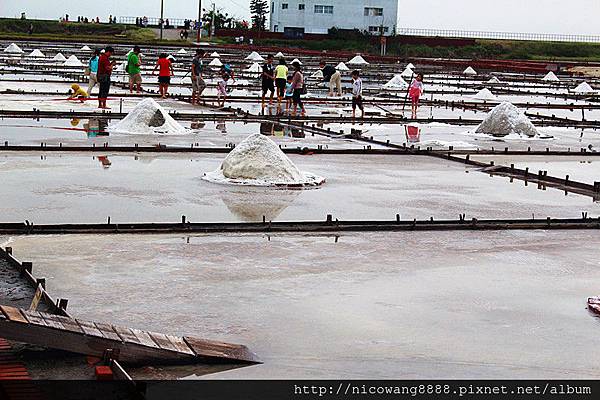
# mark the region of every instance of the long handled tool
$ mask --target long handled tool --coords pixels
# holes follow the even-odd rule
[[[402,111],[404,114],[406,104],[408,99],[409,94],[411,85],[413,81],[414,75],[414,71],[411,75],[410,81],[409,81],[406,92],[405,97],[403,104]]]

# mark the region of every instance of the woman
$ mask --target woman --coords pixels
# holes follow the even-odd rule
[[[409,97],[411,98],[412,108],[412,119],[417,119],[417,111],[419,106],[419,102],[420,98],[423,93],[424,89],[423,82],[423,75],[418,73],[416,77],[413,81],[410,86],[409,93]]]
[[[89,73],[89,83],[87,93],[91,95],[91,91],[98,83],[97,76],[98,68],[98,64],[100,53],[100,49],[95,49],[93,54],[88,63]]]
[[[159,91],[161,95],[161,98],[165,99],[167,97],[169,84],[170,84],[170,77],[174,75],[172,64],[166,53],[161,53],[158,60],[156,65],[153,71],[153,75],[155,75],[158,68],[159,70],[159,75],[158,79],[159,83]]]
[[[301,96],[305,91],[305,86],[304,77],[301,71],[301,67],[299,62],[294,62],[293,65],[295,71],[294,72],[292,78],[292,82],[293,98],[292,96],[293,108],[292,115],[295,117],[298,106],[301,108],[301,115],[303,116],[306,114],[304,105],[301,100]]]
[[[285,59],[281,58],[278,65],[275,68],[275,84],[277,89],[278,105],[278,109],[280,106],[285,94],[285,90],[287,81],[288,69]]]

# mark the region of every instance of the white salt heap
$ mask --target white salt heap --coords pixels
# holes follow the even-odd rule
[[[309,173],[301,172],[281,150],[275,142],[260,133],[256,133],[249,136],[236,146],[227,156],[218,170],[205,174],[204,179],[215,183],[260,186],[316,186],[324,183],[326,179]]]
[[[412,78],[415,74],[413,70],[407,67],[400,75],[404,78]]]
[[[91,51],[91,48],[89,46],[85,45],[79,50],[84,51]]]
[[[477,75],[477,73],[473,68],[469,66],[469,67],[464,70],[463,73],[464,75],[468,75],[472,76]]]
[[[410,63],[408,64],[407,64],[406,68],[408,68],[412,70],[416,69],[415,68],[414,64]]]
[[[217,58],[214,58],[209,64],[209,66],[217,67],[221,67],[223,65],[221,61]]]
[[[29,57],[33,57],[38,58],[38,57],[42,58],[46,56],[38,49],[34,49],[29,55]]]
[[[151,98],[146,98],[136,105],[134,109],[123,119],[114,125],[109,127],[109,132],[132,134],[153,134],[176,135],[186,134],[186,130],[177,122],[155,101]]]
[[[488,83],[497,84],[501,83],[501,81],[495,76],[493,76],[489,81],[488,79]]]
[[[12,43],[4,49],[4,52],[12,54],[23,54],[24,52],[19,46],[14,43]]]
[[[339,71],[348,71],[349,69],[346,65],[345,63],[341,62],[334,68]]]
[[[216,58],[220,58],[220,54],[218,52],[214,52],[210,54],[210,57]]]
[[[399,75],[395,75],[390,81],[383,85],[384,88],[391,89],[405,89],[408,87],[408,83],[403,79],[401,75],[397,74]]]
[[[62,53],[59,52],[54,56],[52,60],[55,61],[65,61],[67,60]]]
[[[550,71],[542,78],[543,81],[556,82],[560,81],[560,79],[556,76],[554,72]]]
[[[262,72],[262,70],[261,66],[257,63],[253,63],[251,66],[245,69],[245,72],[249,72],[256,73]]]
[[[294,63],[298,63],[298,64],[302,65],[302,63],[298,58],[294,58],[290,64],[293,65]]]
[[[261,56],[255,51],[253,51],[245,58],[246,60],[258,62],[260,61],[264,61],[264,58]]]
[[[476,132],[501,137],[514,134],[532,137],[538,135],[537,130],[525,114],[512,104],[508,102],[503,102],[490,111],[482,123],[477,127]]]
[[[68,66],[76,66],[78,67],[83,66],[83,65],[79,59],[74,55],[71,55],[64,63],[63,65]]]
[[[350,60],[349,60],[347,64],[354,65],[365,65],[369,64],[362,56],[358,55],[356,56]]]
[[[474,96],[475,99],[484,100],[496,100],[496,97],[489,89],[485,88],[481,90]]]
[[[320,78],[320,79],[324,78],[324,76],[322,70],[319,69],[312,74],[311,75],[312,78]]]
[[[281,52],[279,52],[273,57],[278,58],[284,58],[284,54]]]
[[[168,59],[174,62],[176,61],[173,55],[168,55],[167,59]]]
[[[596,89],[595,91],[587,82],[583,82],[577,86],[573,91],[577,93],[584,94],[592,93],[596,93]]]
[[[182,48],[176,53],[179,54],[187,54],[187,51],[183,48]]]

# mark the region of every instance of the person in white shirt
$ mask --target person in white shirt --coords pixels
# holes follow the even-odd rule
[[[364,118],[364,108],[362,100],[363,85],[363,81],[360,77],[360,73],[358,70],[354,70],[351,75],[353,80],[352,87],[352,117],[355,118],[356,108],[358,107],[361,111],[361,118]]]

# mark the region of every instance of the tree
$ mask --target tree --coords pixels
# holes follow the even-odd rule
[[[259,30],[266,30],[266,16],[269,11],[268,4],[267,0],[250,0],[250,6],[251,16],[253,28]]]

